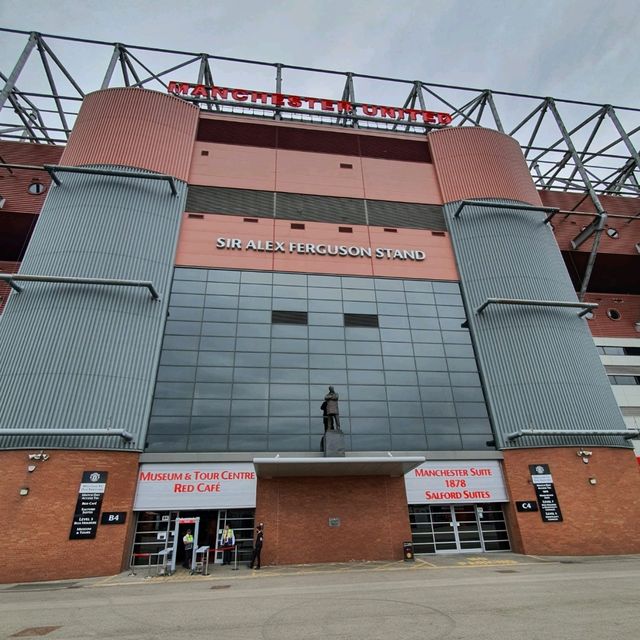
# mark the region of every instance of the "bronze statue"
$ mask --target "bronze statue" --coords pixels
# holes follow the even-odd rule
[[[325,430],[340,430],[338,400],[339,396],[335,391],[333,386],[329,386],[329,393],[325,395],[324,401],[321,407],[323,411],[323,418]]]

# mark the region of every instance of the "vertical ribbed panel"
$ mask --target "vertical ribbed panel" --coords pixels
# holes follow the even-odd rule
[[[173,96],[143,89],[115,88],[94,92],[85,97],[67,146],[61,159],[62,165],[92,165],[101,164],[134,167],[171,175],[183,180],[187,180],[200,109]]]
[[[539,195],[535,188],[519,145],[513,138],[499,132],[478,127],[457,127],[443,129],[431,132],[428,137],[433,157],[434,164],[444,201],[449,202],[466,199],[479,199],[500,197],[536,205],[541,203]]]
[[[19,271],[24,274],[108,278],[152,281],[162,300],[154,301],[146,288],[24,282],[22,293],[12,293],[0,321],[0,387],[0,428],[124,429],[134,434],[134,443],[126,444],[119,437],[50,436],[6,437],[1,440],[4,447],[32,446],[135,449],[143,448],[149,407],[164,324],[180,216],[186,199],[186,184],[177,182],[178,196],[172,196],[167,182],[132,178],[62,174],[62,186],[51,189]]]
[[[578,301],[550,227],[544,223],[545,214],[485,207],[466,206],[458,218],[452,217],[459,203],[448,203],[445,210],[462,282],[462,289],[479,365],[499,447],[521,447],[598,444],[602,446],[626,446],[621,437],[538,437],[522,438],[512,443],[506,442],[506,434],[523,429],[625,429],[624,423],[585,320],[577,316],[579,309],[491,305],[479,315],[474,312],[488,297],[564,301]],[[501,204],[511,201],[495,199]]]

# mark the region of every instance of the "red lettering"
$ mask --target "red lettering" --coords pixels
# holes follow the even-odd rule
[[[251,93],[251,101],[254,102],[260,102],[264,104],[266,104],[268,100],[268,94],[263,92],[255,92],[255,91]]]
[[[298,96],[286,96],[287,102],[288,102],[288,106],[295,108],[300,108],[302,105],[302,98]]]
[[[175,494],[176,493],[190,493],[194,492],[194,486],[190,484],[186,484],[176,483],[173,489]]]
[[[437,120],[436,115],[434,112],[426,111],[422,111],[420,112],[425,123],[432,124],[436,124]]]
[[[211,99],[221,99],[225,100],[228,99],[228,95],[229,91],[227,88],[223,88],[215,86],[210,87],[211,95]]]
[[[308,97],[304,97],[306,98],[303,98],[303,101],[307,103],[309,109],[314,109],[318,103],[320,101],[316,98]]]
[[[396,110],[392,107],[382,106],[378,109],[380,109],[380,116],[382,117],[386,117],[395,119],[396,117]]]
[[[322,110],[329,111],[334,111],[335,107],[335,103],[333,100],[323,99],[321,101],[321,106]]]
[[[187,83],[178,83],[174,81],[170,81],[168,85],[168,92],[178,95],[183,94],[188,95],[190,85]]]
[[[246,101],[248,98],[248,92],[242,89],[232,89],[231,94],[233,100],[238,101]]]
[[[343,112],[349,112],[349,113],[353,111],[353,104],[348,101],[347,101],[342,100],[338,102],[338,111]]]
[[[284,104],[284,97],[281,93],[277,93],[275,94],[271,94],[271,103],[275,106],[283,106]]]
[[[378,106],[374,105],[363,104],[361,108],[364,115],[369,116],[376,116],[378,113]]]
[[[410,121],[415,121],[417,118],[418,113],[420,113],[418,110],[414,109],[406,109],[405,111],[408,115]]]
[[[193,87],[190,94],[191,96],[198,97],[208,98],[209,94],[207,89],[204,85],[198,84]]]
[[[437,113],[438,122],[443,125],[447,125],[451,123],[452,122],[452,118],[450,114],[446,113]]]

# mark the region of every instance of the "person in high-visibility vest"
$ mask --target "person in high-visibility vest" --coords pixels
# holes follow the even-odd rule
[[[191,566],[193,543],[194,539],[190,529],[188,529],[183,537],[184,551],[183,567],[189,569]]]
[[[221,545],[224,549],[223,554],[223,565],[231,564],[232,554],[233,548],[235,545],[235,537],[233,529],[228,526],[230,525],[225,524],[222,534],[221,541]]]

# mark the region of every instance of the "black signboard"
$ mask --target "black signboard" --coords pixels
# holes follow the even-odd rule
[[[536,501],[516,501],[516,508],[518,512],[538,512],[538,506]]]
[[[83,473],[71,529],[69,539],[91,539],[95,538],[103,498],[106,486],[108,472],[102,471],[85,471]]]
[[[127,512],[103,512],[101,518],[100,525],[125,524]]]
[[[529,468],[532,481],[534,485],[543,522],[562,522],[563,519],[549,467],[545,464],[529,465]]]

